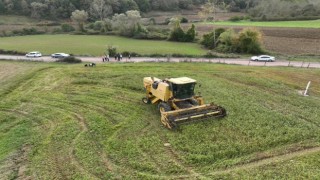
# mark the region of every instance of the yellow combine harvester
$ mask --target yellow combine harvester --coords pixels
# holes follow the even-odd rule
[[[203,98],[194,94],[194,90],[196,82],[196,80],[186,77],[174,78],[170,78],[162,80],[154,77],[145,77],[143,81],[146,92],[146,96],[141,100],[146,104],[158,104],[158,108],[161,114],[161,121],[164,126],[170,129],[176,128],[179,123],[181,123],[199,120],[211,117],[222,117],[226,116],[226,110],[222,107],[212,104],[205,104]]]

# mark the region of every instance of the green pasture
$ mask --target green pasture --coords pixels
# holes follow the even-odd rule
[[[106,36],[92,35],[88,36],[84,35],[32,35],[34,36],[6,37],[0,38],[0,49],[12,50],[16,50],[25,52],[34,51],[39,51],[45,54],[49,54],[59,52],[63,52],[78,55],[91,55],[98,56],[103,55],[106,50],[109,46],[113,46],[117,48],[118,52],[122,52],[126,51],[130,52],[134,52],[145,55],[156,54],[173,54],[196,55],[202,55],[206,54],[206,50],[202,49],[200,45],[195,43],[183,43],[163,41],[147,40],[139,40],[127,38],[116,36]]]
[[[23,24],[29,24],[29,23],[31,24],[36,22],[37,20],[24,16],[20,16],[8,15],[0,15],[0,25],[3,24],[9,25],[12,24],[18,25]]]
[[[248,26],[267,27],[281,27],[300,28],[320,28],[320,20],[314,20],[296,21],[278,21],[262,22],[258,22],[252,21],[245,20],[241,21],[237,21],[235,22],[229,21],[223,21],[211,23],[207,23],[210,24],[226,26]]]
[[[319,116],[320,100],[320,70],[283,67],[255,67],[202,63],[121,63],[99,64],[93,68],[86,68],[81,64],[70,65],[53,63],[19,62],[0,61],[0,179],[72,179],[237,179],[263,179],[267,177],[271,179],[318,179],[320,175],[319,153],[302,155],[282,162],[280,155],[320,146],[320,121]],[[171,131],[163,127],[160,122],[160,115],[155,105],[144,105],[140,99],[145,95],[142,79],[147,76],[153,76],[158,78],[188,76],[197,80],[202,85],[194,91],[201,92],[207,103],[214,102],[226,108],[228,116],[222,119],[209,119],[205,121],[183,125],[176,131]],[[304,97],[298,94],[311,79],[312,83],[309,97]],[[259,165],[259,160],[279,155],[280,161]],[[257,165],[243,169],[237,167],[246,165],[248,163],[257,163]],[[19,167],[23,167],[25,171],[19,171]],[[167,142],[171,146],[164,146]]]

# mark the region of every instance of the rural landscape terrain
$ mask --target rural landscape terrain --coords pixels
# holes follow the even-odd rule
[[[16,0],[12,1],[0,0],[0,58],[5,56],[16,60],[0,60],[0,179],[320,179],[320,69],[309,65],[320,63],[320,3],[315,0],[272,0],[268,1],[256,0],[116,0],[112,1],[98,0],[63,0],[42,1]],[[145,104],[140,100],[147,95],[143,85],[143,77],[173,78],[178,77],[189,77],[196,80],[195,95],[201,94],[207,103],[213,102],[225,108],[228,113],[225,117],[180,125],[176,130],[170,130],[163,126],[160,120],[161,115],[157,105]],[[250,62],[250,56],[268,54],[276,57],[276,62]],[[29,58],[24,55],[32,51],[39,51],[48,60],[43,62],[36,58]],[[58,52],[68,53],[72,58],[54,59],[49,56]],[[76,59],[99,59],[93,67],[88,67],[88,62],[80,62]],[[224,63],[226,59],[232,61],[244,61],[242,65]],[[277,62],[289,63],[286,67],[272,66]],[[304,94],[308,82],[312,82],[306,97]],[[103,62],[101,58],[110,55],[110,62]],[[153,62],[142,62],[146,59],[157,59]],[[116,61],[118,54],[123,55],[123,59]]]

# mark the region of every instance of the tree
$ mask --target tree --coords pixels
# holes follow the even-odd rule
[[[106,4],[104,0],[94,0],[90,7],[90,14],[95,18],[101,19],[100,20],[101,22],[104,18],[113,13],[112,8],[111,6]]]
[[[204,34],[202,39],[201,44],[205,46],[207,48],[212,49],[216,48],[216,47],[219,42],[219,40],[217,41],[214,40],[218,39],[221,34],[226,31],[224,28],[219,28],[207,34]]]
[[[28,15],[30,13],[30,9],[28,4],[26,0],[22,0],[21,3],[22,12],[24,15]]]
[[[151,8],[150,1],[148,0],[135,0],[135,2],[136,2],[138,6],[140,11],[145,12],[147,12],[151,10]]]
[[[237,42],[238,38],[236,33],[232,29],[228,29],[219,36],[219,42],[220,42],[217,48],[218,51],[225,52],[236,52],[237,48]]]
[[[112,18],[112,28],[119,31],[120,35],[128,36],[131,37],[134,35],[135,29],[138,24],[140,24],[141,18],[139,11],[134,10],[132,11],[128,11],[124,14],[115,14]]]
[[[170,41],[174,41],[183,42],[185,38],[185,33],[182,29],[180,25],[180,19],[178,18],[171,18],[170,21],[169,25],[173,26],[172,27],[172,29],[168,39]]]
[[[239,34],[238,41],[238,45],[240,52],[244,53],[259,54],[263,52],[262,45],[262,33],[256,29],[252,28],[245,28],[247,29],[243,29]]]
[[[88,18],[88,13],[85,11],[83,10],[79,11],[81,10],[77,10],[73,12],[72,13],[71,19],[76,22],[78,23],[79,29],[81,31],[85,31],[84,26],[84,25]]]
[[[184,40],[186,42],[193,42],[195,38],[196,35],[195,26],[193,23],[190,29],[189,28],[185,35]]]
[[[45,13],[48,8],[49,7],[45,4],[36,2],[32,2],[31,5],[31,17],[35,18],[39,18],[45,16]]]

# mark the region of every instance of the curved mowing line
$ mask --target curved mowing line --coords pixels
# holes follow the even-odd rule
[[[229,173],[235,171],[243,170],[246,169],[250,169],[266,165],[276,162],[282,161],[286,161],[294,158],[311,154],[320,152],[320,147],[315,147],[311,148],[305,149],[282,155],[275,156],[261,160],[245,164],[239,165],[225,169],[221,170],[218,170],[208,174],[209,175],[216,175]]]

